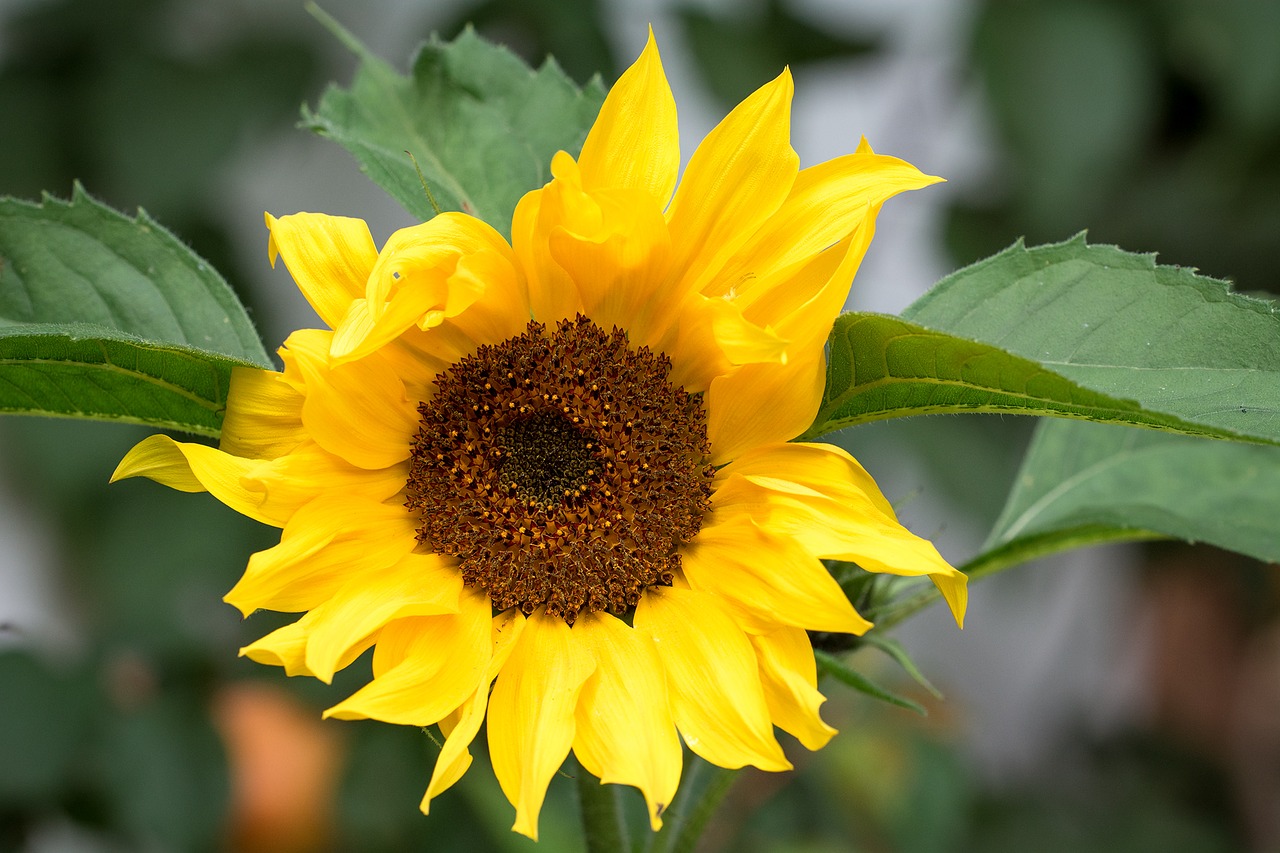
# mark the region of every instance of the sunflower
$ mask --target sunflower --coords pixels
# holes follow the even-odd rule
[[[899,522],[872,479],[850,455],[829,444],[791,442],[815,417],[825,382],[824,343],[888,197],[938,180],[862,144],[855,153],[801,170],[789,142],[790,76],[786,71],[737,106],[696,149],[680,181],[675,105],[652,36],[641,56],[611,90],[577,160],[562,151],[551,160],[552,181],[524,196],[514,212],[510,241],[476,217],[450,211],[393,234],[379,252],[361,220],[307,213],[267,219],[270,261],[280,257],[328,329],[295,331],[280,350],[284,371],[235,370],[218,449],[152,435],[128,453],[113,478],[144,476],[183,491],[207,491],[238,512],[282,529],[280,544],[254,555],[226,600],[247,615],[260,608],[303,615],[242,650],[242,655],[326,681],[372,647],[372,681],[324,715],[440,728],[445,738],[421,808],[462,777],[483,721],[496,778],[516,811],[514,829],[533,838],[548,783],[570,752],[603,783],[631,784],[643,792],[655,830],[680,781],[683,744],[713,765],[788,770],[774,726],[817,750],[835,733],[820,717],[814,656],[805,630],[861,634],[868,629],[821,560],[852,560],[869,571],[930,577],[961,621],[966,578]]]

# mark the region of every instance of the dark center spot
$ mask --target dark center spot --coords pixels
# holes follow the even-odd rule
[[[531,499],[542,505],[551,505],[581,489],[593,470],[590,440],[559,412],[540,412],[513,421],[497,431],[496,445],[502,452],[498,465],[501,482],[518,497],[527,501]]]

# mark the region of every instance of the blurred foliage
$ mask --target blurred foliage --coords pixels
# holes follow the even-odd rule
[[[677,9],[684,34],[704,82],[724,106],[732,107],[765,82],[777,76],[783,68],[834,59],[846,59],[872,53],[880,47],[879,42],[871,36],[854,37],[835,33],[829,29],[817,26],[801,15],[785,0],[758,0],[754,2],[727,6],[717,11],[690,4],[678,4]]]
[[[360,660],[328,687],[235,659],[231,651],[283,623],[285,617],[263,613],[244,622],[219,599],[240,575],[247,553],[273,544],[274,531],[241,519],[206,497],[173,494],[141,480],[106,488],[111,468],[143,430],[16,418],[0,421],[0,477],[52,531],[61,583],[76,618],[79,644],[60,656],[23,648],[22,626],[0,626],[7,643],[0,655],[0,850],[57,849],[58,832],[70,831],[84,850],[226,850],[233,775],[214,711],[226,686],[250,679],[282,685],[309,716],[357,686],[369,664]],[[1091,240],[1161,252],[1165,263],[1195,263],[1248,289],[1273,286],[1280,243],[1280,4],[1255,0],[1139,0],[1121,5],[1095,0],[990,1],[978,5],[971,55],[1007,156],[983,196],[952,212],[950,238],[958,262],[985,256],[1025,234],[1032,243],[1058,240],[1089,226]],[[323,83],[313,42],[279,28],[236,27],[174,46],[174,21],[193,5],[176,0],[62,0],[22,6],[7,14],[0,68],[0,193],[35,199],[43,189],[66,196],[75,177],[115,208],[145,207],[234,283],[241,280],[215,207],[219,175],[253,136],[293,125],[300,102],[314,103]],[[1219,769],[1149,733],[1083,750],[1071,746],[1051,782],[1008,790],[988,786],[953,746],[956,721],[922,689],[867,666],[872,675],[931,709],[927,719],[833,690],[831,722],[843,731],[816,760],[791,749],[802,769],[794,775],[746,774],[707,840],[741,851],[931,851],[1077,849],[1219,851],[1241,843]],[[571,850],[576,817],[571,780],[555,778],[543,816],[541,848],[508,831],[511,814],[476,742],[476,767],[423,818],[416,811],[437,747],[416,729],[371,723],[326,723],[340,735],[343,760],[331,813],[337,850]],[[875,34],[837,34],[806,19],[798,2],[762,0],[750,4],[682,5],[682,34],[709,91],[727,105],[791,64],[865,55],[879,45]],[[1025,434],[1013,421],[970,418],[871,425],[855,433],[860,456],[890,445],[918,447],[933,482],[980,519],[993,520]],[[536,65],[550,52],[575,80],[613,79],[623,66],[604,30],[611,7],[603,0],[491,0],[464,5],[434,28],[449,37],[466,21]]]
[[[1279,289],[1275,274],[1280,262],[1280,78],[1280,4],[1269,0],[1224,0],[1210,5],[1192,0],[1135,0],[1127,3],[1075,0],[1029,3],[1010,0],[980,3],[970,56],[1006,154],[982,195],[952,212],[949,240],[957,260],[966,262],[986,256],[1024,235],[1031,244],[1061,239],[1087,227],[1091,242],[1113,242],[1130,249],[1159,252],[1163,263],[1199,266],[1210,275],[1233,277],[1241,290]]]
[[[534,68],[539,68],[550,55],[569,76],[581,85],[598,76],[612,82],[625,67],[606,36],[606,5],[598,0],[481,0],[462,6],[452,17],[436,24],[436,31],[450,38],[468,25],[473,26],[479,34],[490,41],[507,46]]]

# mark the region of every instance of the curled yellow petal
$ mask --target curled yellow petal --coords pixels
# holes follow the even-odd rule
[[[405,617],[458,613],[463,586],[461,576],[453,562],[437,555],[410,553],[386,569],[354,576],[336,592],[329,601],[310,612],[312,618],[306,652],[306,666],[312,675],[328,683],[351,648],[388,623]]]
[[[308,617],[304,616],[300,619],[273,631],[253,643],[240,649],[240,655],[258,663],[283,667],[288,676],[313,674],[306,667],[305,659],[308,631],[305,623]]]
[[[397,503],[387,504],[355,496],[333,495],[316,499],[297,510],[284,528],[279,545],[252,555],[243,577],[223,599],[246,615],[261,607],[288,612],[308,610],[326,602],[351,578],[386,568],[399,561],[416,547],[417,536],[412,517]]]
[[[712,500],[715,515],[724,520],[743,515],[779,535],[786,536],[815,557],[853,561],[868,571],[910,576],[928,576],[944,596],[958,625],[962,625],[967,602],[967,578],[943,559],[932,543],[910,532],[896,520],[889,505],[869,476],[847,453],[833,446],[788,444],[758,448],[718,472]]]
[[[280,352],[286,364],[286,376],[296,375],[306,390],[301,412],[302,421],[309,434],[320,446],[358,467],[373,469],[392,466],[408,458],[411,439],[417,428],[418,419],[416,402],[408,397],[403,380],[389,363],[377,355],[352,363],[336,365],[329,360],[325,336],[294,333]]]
[[[301,213],[277,218],[268,213],[264,216],[270,234],[267,254],[273,266],[278,255],[282,258],[302,293],[323,321],[332,329],[342,319],[351,300],[362,295],[378,254],[367,225],[363,220],[312,213]]]
[[[853,153],[800,170],[786,199],[762,226],[739,249],[721,272],[713,286],[717,296],[732,287],[751,288],[755,281],[768,280],[777,272],[805,262],[843,240],[860,227],[867,216],[895,194],[938,183],[942,179],[924,174],[910,164],[897,158],[871,153]]]
[[[236,457],[206,445],[177,442],[165,435],[153,435],[136,444],[120,462],[111,478],[111,482],[133,477],[143,476],[180,491],[191,492],[209,491],[219,500],[238,512],[263,523],[281,527],[286,520],[263,511],[262,504],[265,495],[260,488],[254,488],[247,477],[262,467],[261,461]]]
[[[362,310],[344,312],[332,343],[332,356],[341,362],[362,358],[392,341],[412,326],[430,330],[462,315],[483,299],[509,300],[519,289],[512,250],[496,230],[474,217],[452,212],[439,215],[426,222],[394,232],[379,255],[369,276]],[[509,312],[520,310],[508,301],[501,307]]]
[[[281,373],[253,368],[237,367],[232,370],[226,410],[219,439],[219,448],[230,454],[246,458],[267,459],[285,455],[302,443],[308,437],[301,420],[302,395],[286,381]]]
[[[774,534],[766,527],[740,514],[726,523],[715,523],[714,513],[710,521],[682,551],[684,573],[692,588],[708,592],[729,603],[750,619],[752,627],[763,626],[766,631],[781,623],[811,630],[864,634],[872,625],[857,613],[835,580],[817,558],[788,539]]]

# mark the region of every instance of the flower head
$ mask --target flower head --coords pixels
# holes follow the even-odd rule
[[[152,436],[128,453],[115,477],[146,476],[178,489],[209,492],[244,515],[283,528],[279,545],[255,554],[226,600],[247,614],[264,608],[303,615],[243,650],[252,659],[325,680],[372,647],[373,680],[325,715],[441,728],[446,738],[421,808],[467,770],[470,744],[486,719],[493,767],[516,812],[515,829],[534,838],[546,786],[571,749],[590,773],[643,791],[655,829],[681,778],[682,745],[718,766],[788,769],[774,726],[816,750],[835,732],[820,719],[814,659],[805,630],[862,633],[868,628],[820,561],[851,560],[871,571],[932,577],[960,621],[965,607],[965,579],[926,542],[904,529],[868,474],[847,453],[830,445],[791,442],[815,417],[825,381],[824,344],[887,197],[937,180],[868,148],[801,171],[789,141],[790,76],[786,72],[747,98],[698,146],[679,184],[675,107],[653,40],[613,88],[577,160],[562,151],[551,161],[552,181],[525,196],[514,213],[511,242],[476,218],[452,212],[396,232],[379,252],[360,220],[313,214],[268,218],[271,261],[280,256],[328,329],[295,331],[280,350],[284,371],[235,371],[219,449]]]

